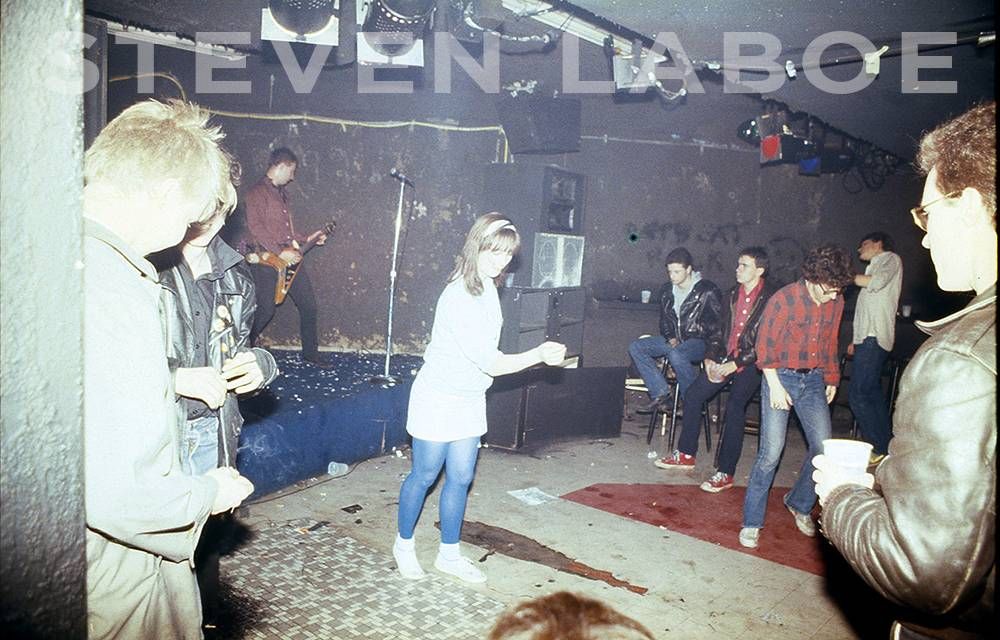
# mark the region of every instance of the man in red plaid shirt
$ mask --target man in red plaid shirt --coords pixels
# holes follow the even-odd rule
[[[811,459],[821,451],[823,440],[831,437],[831,417],[829,408],[840,380],[837,352],[839,327],[845,304],[838,294],[854,279],[847,251],[832,245],[824,245],[810,251],[803,262],[801,279],[778,290],[769,300],[761,318],[756,347],[758,368],[762,369],[761,398],[762,413],[759,449],[747,486],[740,542],[744,547],[755,548],[764,522],[767,499],[784,446],[789,413],[793,406],[805,433],[808,449],[796,483],[783,500],[802,534],[812,537],[816,532],[810,513],[816,502]]]

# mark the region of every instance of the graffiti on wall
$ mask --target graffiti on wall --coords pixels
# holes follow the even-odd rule
[[[763,242],[755,239],[760,228],[756,224],[740,225],[735,223],[694,225],[681,222],[647,222],[640,224],[633,222],[626,224],[625,237],[629,244],[643,244],[642,259],[648,267],[659,272],[668,253],[675,248],[684,246],[694,255],[697,268],[704,273],[716,277],[732,273],[739,249],[749,245],[760,244],[767,250],[770,258],[770,274],[778,282],[789,282],[797,278],[799,267],[809,247],[804,239],[783,234],[771,236]]]

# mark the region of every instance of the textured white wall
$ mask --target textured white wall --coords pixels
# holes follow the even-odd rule
[[[82,447],[82,275],[81,267],[82,103],[80,92],[71,88],[82,85],[83,71],[81,52],[82,0],[35,2],[17,0],[0,3],[0,260],[0,395],[0,513],[0,602],[0,625],[7,637],[85,638],[85,570]]]

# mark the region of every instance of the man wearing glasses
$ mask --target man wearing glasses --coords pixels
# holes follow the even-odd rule
[[[977,106],[923,136],[916,162],[927,176],[921,205],[911,210],[916,225],[926,232],[922,244],[930,250],[940,288],[947,291],[975,291],[976,296],[964,309],[937,321],[916,323],[929,335],[902,376],[894,417],[894,434],[889,453],[873,475],[849,471],[819,455],[814,461],[816,490],[823,509],[823,532],[866,582],[887,598],[909,608],[904,620],[894,623],[891,637],[905,639],[995,637],[996,439],[996,283],[997,275],[995,102]]]
[[[761,388],[761,405],[762,413],[759,448],[747,485],[739,542],[743,547],[756,548],[764,522],[768,496],[785,444],[789,412],[794,408],[806,437],[808,448],[798,479],[783,501],[802,535],[813,537],[817,531],[810,515],[816,500],[812,471],[812,457],[821,452],[821,442],[831,436],[831,418],[828,405],[833,400],[840,378],[838,359],[838,334],[844,306],[840,291],[854,280],[848,254],[838,246],[824,245],[810,251],[803,262],[801,279],[780,289],[770,298],[761,317],[756,344],[757,366],[763,373]]]
[[[892,251],[892,238],[884,232],[876,231],[865,236],[857,249],[861,260],[869,263],[864,274],[854,275],[854,282],[860,289],[853,319],[853,339],[847,350],[853,357],[849,394],[850,406],[865,440],[874,446],[869,461],[871,465],[877,464],[885,457],[891,434],[891,424],[888,404],[881,387],[881,372],[894,344],[896,311],[901,291],[903,267],[900,257]]]

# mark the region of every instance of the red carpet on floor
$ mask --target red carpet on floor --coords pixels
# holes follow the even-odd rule
[[[798,531],[782,500],[788,488],[774,487],[769,496],[765,526],[761,531],[760,542],[758,549],[746,549],[739,544],[738,536],[741,525],[745,487],[738,487],[715,494],[704,492],[696,485],[635,484],[595,484],[562,496],[562,498],[604,511],[657,526],[662,526],[668,530],[819,575],[825,575],[825,564],[821,549],[822,537],[808,538]]]

